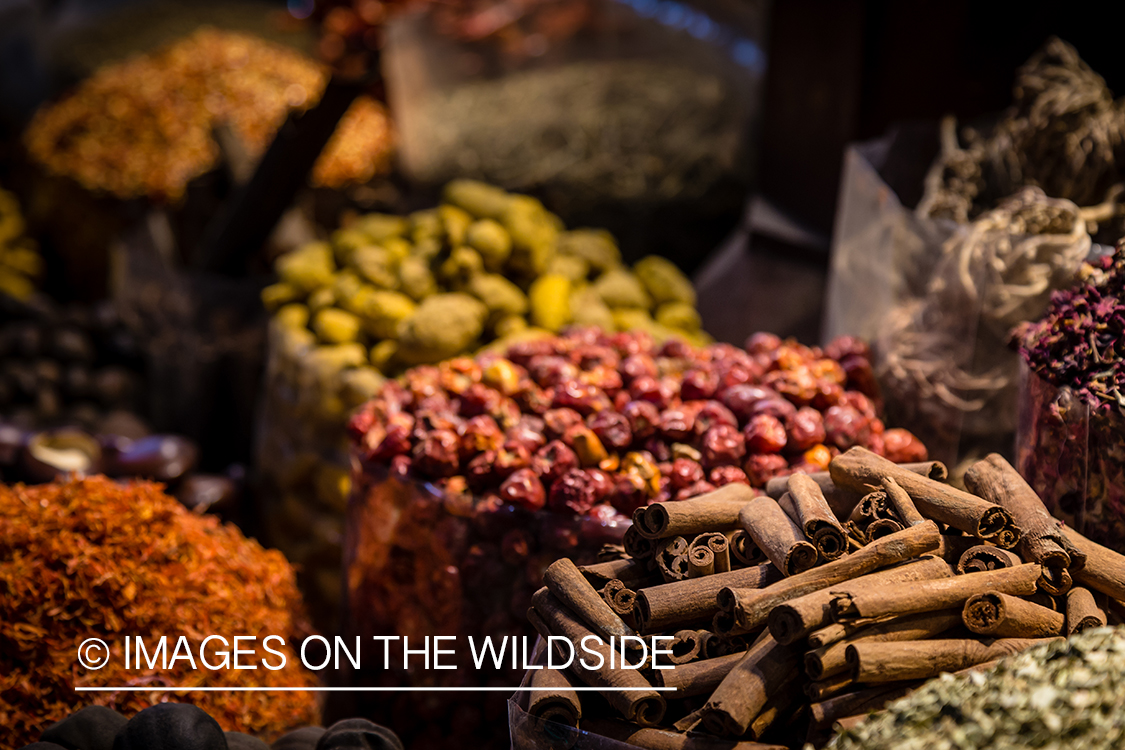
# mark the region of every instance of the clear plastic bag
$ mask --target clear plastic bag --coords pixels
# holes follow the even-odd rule
[[[1064,520],[1086,537],[1125,553],[1125,418],[1115,413],[1094,410],[1068,388],[1058,388],[1047,382],[1023,362],[1020,380],[1019,426],[1017,440],[1017,467],[1055,516]]]

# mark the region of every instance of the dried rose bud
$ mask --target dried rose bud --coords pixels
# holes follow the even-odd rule
[[[685,400],[707,400],[713,398],[719,386],[719,377],[709,369],[694,369],[685,373],[681,386],[681,397]]]
[[[693,428],[696,435],[701,436],[713,427],[721,424],[725,424],[737,428],[738,422],[733,413],[718,401],[710,400],[701,402],[694,402],[699,404],[699,410],[696,414]]]
[[[634,401],[627,403],[621,410],[622,414],[628,419],[634,440],[645,440],[653,436],[659,427],[660,413],[655,405],[647,401]]]
[[[428,433],[422,441],[415,446],[413,453],[415,471],[424,477],[437,478],[450,476],[456,473],[459,466],[459,458],[460,440],[454,431],[439,429]]]
[[[636,473],[617,474],[614,491],[610,498],[610,502],[616,510],[625,515],[631,515],[637,508],[646,506],[649,498],[645,481]]]
[[[750,419],[754,414],[753,409],[757,403],[764,400],[781,398],[776,392],[770,389],[759,386],[744,384],[736,384],[722,391],[720,400],[741,423]]]
[[[549,409],[543,415],[548,437],[555,439],[561,439],[572,426],[584,424],[583,416],[572,409],[566,408]]]
[[[548,487],[566,472],[579,467],[579,459],[572,449],[560,440],[555,440],[548,443],[535,454],[532,463],[532,467]]]
[[[548,503],[553,510],[571,513],[577,515],[585,513],[594,506],[596,500],[589,476],[580,469],[574,469],[565,473],[555,482],[551,485],[548,496]]]
[[[633,443],[633,436],[628,419],[622,414],[607,410],[593,414],[587,418],[587,425],[595,434],[608,451],[623,452]]]
[[[833,456],[828,447],[822,444],[819,444],[805,451],[802,457],[804,463],[818,467],[815,471],[823,471],[828,469],[828,466]]]
[[[917,437],[907,430],[899,428],[895,428],[884,431],[885,457],[895,463],[919,462],[928,460],[928,452],[925,446]]]
[[[506,501],[531,510],[537,510],[545,506],[546,494],[540,479],[531,468],[523,468],[515,471],[500,485],[500,496]]]
[[[725,424],[720,424],[710,429],[704,436],[702,444],[702,451],[704,464],[711,467],[723,465],[735,465],[740,463],[746,452],[746,440],[740,431],[735,427]]]
[[[491,416],[487,415],[479,415],[470,419],[463,424],[459,431],[461,439],[461,455],[467,458],[486,451],[498,449],[503,441],[504,434]]]
[[[491,362],[483,369],[481,381],[507,396],[512,396],[519,391],[521,382],[526,373],[516,365],[508,360],[500,358]]]
[[[843,450],[847,449],[862,442],[869,433],[868,424],[870,419],[853,407],[844,403],[828,408],[824,416],[827,442]]]
[[[466,388],[461,394],[458,400],[459,406],[458,412],[464,417],[470,418],[483,414],[488,414],[498,410],[502,395],[497,391],[481,383],[474,383]]]
[[[687,458],[677,458],[672,462],[670,474],[671,485],[675,490],[679,490],[701,481],[706,478],[703,468],[698,462]]]
[[[767,481],[776,476],[784,475],[788,470],[788,463],[782,455],[775,453],[770,454],[753,454],[749,456],[743,466],[744,470],[752,485],[756,487],[764,487]]]
[[[770,333],[759,332],[748,337],[744,345],[745,350],[751,354],[770,354],[780,347],[782,343],[780,337]]]
[[[823,418],[820,412],[810,407],[802,407],[791,417],[786,421],[787,449],[794,451],[805,451],[816,445],[824,442],[826,435]]]
[[[690,499],[713,491],[717,488],[708,481],[701,481],[676,492],[674,496],[675,501]]]
[[[728,466],[719,466],[712,469],[708,478],[711,484],[718,488],[728,484],[734,483],[751,484],[745,473],[740,467],[726,465]]]
[[[778,453],[785,448],[787,441],[787,436],[785,428],[781,421],[772,415],[763,413],[755,416],[749,421],[744,430],[745,446],[752,453]]]

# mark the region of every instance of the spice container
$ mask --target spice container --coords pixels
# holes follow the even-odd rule
[[[952,120],[945,121],[936,137],[907,130],[848,150],[834,249],[826,315],[827,335],[853,334],[870,338],[890,417],[918,431],[935,455],[949,462],[995,450],[1008,454],[1014,434],[1019,371],[1017,357],[1005,346],[1012,326],[1042,316],[1052,291],[1073,285],[1092,245],[1089,234],[1120,226],[1121,205],[1104,189],[1120,179],[1120,162],[1109,143],[1125,128],[1125,119],[1100,78],[1066,45],[1055,39],[1018,71],[1012,108],[990,128],[958,130]],[[926,161],[940,142],[940,152],[924,179]]]
[[[699,248],[716,245],[737,220],[754,173],[751,151],[760,114],[758,104],[764,78],[767,2],[723,4],[690,0],[670,6],[614,0],[542,0],[498,9],[490,3],[432,4],[425,11],[389,21],[384,55],[388,95],[401,130],[400,157],[405,172],[420,182],[438,185],[457,176],[473,177],[543,198],[571,224],[604,226],[622,237],[627,259],[656,251],[687,268],[699,260]]]
[[[476,636],[532,635],[522,617],[547,565],[564,556],[586,564],[631,548],[628,515],[652,502],[690,497],[716,489],[754,494],[770,480],[802,467],[822,471],[838,451],[861,442],[900,460],[925,458],[925,448],[905,430],[885,430],[870,399],[857,389],[872,386],[862,344],[845,339],[826,353],[760,333],[743,350],[723,343],[696,349],[674,338],[658,348],[646,333],[609,333],[577,328],[561,336],[515,343],[504,350],[411,369],[388,384],[350,419],[354,469],[348,514],[344,576],[348,603],[345,631],[351,634],[408,636],[413,644],[426,635]],[[378,678],[392,684],[513,684],[516,673],[460,671],[360,674],[357,679]],[[481,716],[503,715],[502,700],[478,708],[470,698],[457,710],[445,703],[440,713],[427,698],[435,716],[453,717],[439,732],[459,735],[460,720],[474,726]],[[411,714],[428,721],[426,711],[384,705],[379,716],[409,738],[423,729],[405,724]],[[671,579],[686,578],[689,565],[672,555],[664,573]]]
[[[278,504],[266,514],[268,538],[303,566],[302,581],[321,617],[334,612],[339,601],[338,576],[344,507],[348,491],[346,419],[353,409],[373,396],[385,380],[413,365],[430,364],[510,341],[547,337],[570,324],[598,325],[606,330],[644,330],[661,343],[673,336],[699,344],[709,342],[694,308],[695,294],[689,280],[669,261],[652,255],[629,267],[623,264],[614,238],[603,230],[565,228],[537,200],[461,179],[446,186],[442,205],[403,216],[369,214],[336,231],[327,242],[310,243],[277,259],[278,282],[263,289],[262,300],[272,313],[265,393],[257,429],[259,468]]]
[[[1014,337],[1024,359],[1020,393],[1020,424],[1017,453],[1021,472],[1042,496],[1054,513],[1091,538],[1119,550],[1125,550],[1125,409],[1121,394],[1125,384],[1125,324],[1122,313],[1125,308],[1125,254],[1120,248],[1115,256],[1095,261],[1087,281],[1074,291],[1056,294],[1044,319],[1021,328]]]

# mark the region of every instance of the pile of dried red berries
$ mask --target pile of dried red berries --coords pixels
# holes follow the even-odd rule
[[[925,460],[926,447],[906,429],[886,429],[878,416],[878,396],[866,344],[851,338],[841,338],[822,350],[764,334],[751,335],[743,349],[724,343],[697,349],[675,339],[659,347],[643,332],[606,334],[594,329],[575,329],[561,336],[517,342],[504,353],[488,353],[415,368],[387,386],[352,418],[350,428],[359,457],[367,464],[388,465],[393,475],[433,482],[455,506],[460,497],[468,514],[510,503],[532,510],[544,508],[576,515],[591,514],[608,519],[652,502],[690,497],[734,481],[762,487],[769,478],[797,471],[821,471],[837,453],[858,444],[898,462]]]

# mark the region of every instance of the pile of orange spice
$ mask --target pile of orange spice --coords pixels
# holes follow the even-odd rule
[[[278,551],[266,550],[232,526],[188,511],[153,482],[116,483],[102,476],[36,486],[0,486],[0,725],[7,730],[0,739],[0,750],[19,747],[36,740],[44,728],[89,703],[105,704],[128,716],[154,703],[165,701],[193,702],[211,714],[225,730],[251,733],[268,741],[285,731],[319,720],[313,692],[75,692],[75,686],[230,686],[311,687],[317,679],[300,665],[299,646],[308,631],[292,567]],[[152,637],[169,635],[169,654],[180,634],[186,636],[196,657],[198,672],[181,658],[167,669],[124,669],[124,640],[126,636],[144,636],[151,652]],[[259,665],[256,670],[209,670],[199,663],[199,644],[210,634],[256,636],[256,654],[242,661]],[[89,671],[78,665],[77,648],[86,638],[99,638],[109,644],[112,658],[101,670]],[[278,672],[261,667],[263,657],[276,666],[279,661],[260,646],[265,636],[277,634],[286,640],[286,666]],[[206,650],[208,662],[217,664],[222,646],[213,641]]]
[[[327,69],[298,51],[242,33],[204,28],[165,48],[100,68],[63,99],[39,109],[23,137],[30,155],[53,174],[72,178],[88,190],[112,194],[123,199],[141,197],[174,202],[182,197],[189,181],[216,166],[220,149],[212,135],[213,127],[226,123],[240,140],[251,157],[260,157],[291,111],[304,111],[318,102],[328,79]],[[313,185],[334,188],[365,182],[390,167],[393,133],[384,107],[368,97],[361,97],[344,116],[335,135],[314,167]]]

